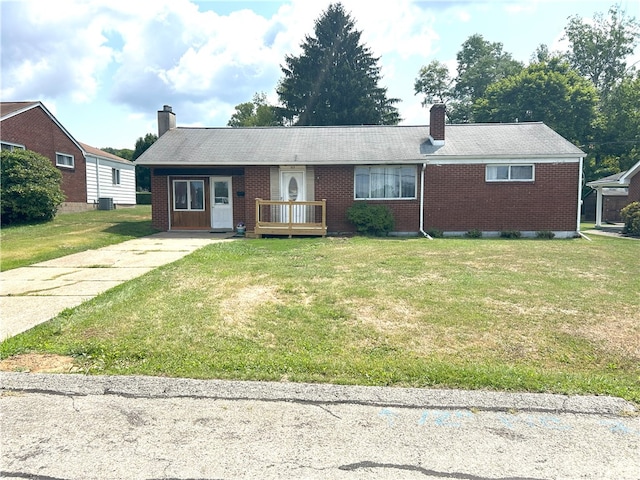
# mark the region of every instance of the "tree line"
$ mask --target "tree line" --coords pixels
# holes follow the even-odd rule
[[[636,68],[627,66],[626,60],[636,47],[640,33],[638,21],[619,7],[613,5],[606,14],[597,13],[591,23],[577,16],[570,16],[563,32],[569,45],[568,52],[552,52],[544,43],[538,46],[527,64],[515,60],[500,42],[490,42],[478,34],[471,35],[462,45],[456,57],[456,71],[454,76],[443,62],[435,60],[420,68],[414,83],[414,93],[421,96],[424,107],[437,102],[447,104],[447,120],[451,123],[504,122],[543,122],[586,152],[585,177],[587,181],[625,170],[640,160],[640,74]],[[313,35],[305,35],[300,56],[286,55],[281,69],[283,75],[276,88],[278,105],[268,104],[266,92],[257,92],[251,100],[237,105],[227,125],[231,127],[328,125],[395,125],[401,120],[397,106],[399,99],[389,97],[386,88],[382,87],[379,60],[363,42],[354,20],[341,3],[329,5],[315,22]],[[158,138],[152,133],[138,139],[134,151],[104,150],[134,160]],[[139,169],[138,189],[149,189],[148,169]]]

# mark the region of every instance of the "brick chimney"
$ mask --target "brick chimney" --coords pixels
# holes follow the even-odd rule
[[[165,133],[170,130],[176,128],[176,115],[172,112],[172,107],[168,105],[164,105],[162,110],[158,111],[157,115],[158,121],[158,137],[160,137]]]
[[[440,146],[445,144],[445,119],[446,105],[439,103],[432,105],[430,112],[430,119],[429,128],[430,140],[432,144]]]

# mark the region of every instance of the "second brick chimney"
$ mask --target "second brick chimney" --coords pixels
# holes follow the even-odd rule
[[[168,105],[164,105],[163,110],[157,111],[158,125],[158,137],[160,137],[165,133],[170,130],[176,128],[176,115],[172,112],[172,107]]]
[[[443,103],[433,104],[430,110],[430,115],[429,132],[431,143],[434,145],[445,145],[445,117],[446,107]]]

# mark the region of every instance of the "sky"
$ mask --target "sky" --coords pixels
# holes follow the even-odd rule
[[[148,133],[157,133],[157,111],[171,104],[179,126],[225,127],[238,104],[250,100],[256,92],[265,92],[271,104],[277,104],[276,90],[286,55],[299,55],[305,35],[312,35],[315,22],[332,0],[235,1],[153,0],[0,0],[0,100],[5,101],[41,101],[75,139],[98,148],[134,148],[136,140]],[[421,97],[414,95],[413,85],[421,66],[436,60],[447,64],[455,75],[456,55],[465,39],[480,33],[487,41],[498,42],[516,59],[527,64],[536,47],[544,42],[553,50],[566,50],[568,44],[561,38],[569,17],[576,15],[590,21],[596,12],[606,13],[614,0],[341,0],[354,19],[361,38],[379,60],[383,77],[379,85],[388,88],[388,96],[401,99],[397,106],[404,125],[428,124],[428,112],[421,104]],[[628,15],[640,19],[640,0],[616,0]],[[640,60],[640,46],[628,61],[628,65]]]

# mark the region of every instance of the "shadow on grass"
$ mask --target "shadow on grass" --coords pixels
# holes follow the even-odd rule
[[[159,232],[160,230],[153,228],[150,220],[143,220],[141,221],[121,221],[121,222],[108,227],[103,230],[106,233],[127,237],[141,237],[153,234]]]

